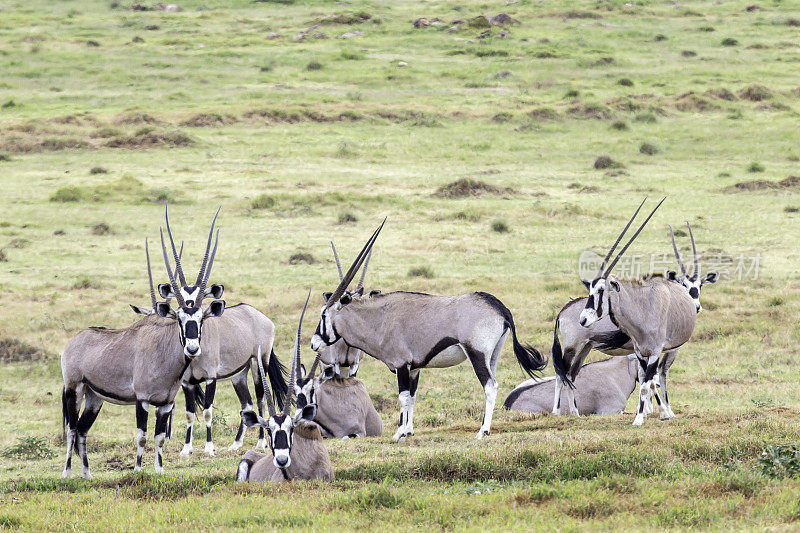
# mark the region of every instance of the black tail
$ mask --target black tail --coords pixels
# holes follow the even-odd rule
[[[560,312],[556,319],[554,330],[554,337],[552,351],[552,357],[555,373],[562,383],[567,384],[572,389],[576,389],[574,384],[567,374],[567,369],[564,362],[562,349],[559,339],[559,326]]]
[[[513,317],[509,309],[498,299],[492,295],[482,292],[474,293],[481,298],[487,303],[501,314],[512,334],[514,353],[522,369],[531,377],[539,377],[535,375],[547,366],[547,358],[530,345],[524,345],[520,344],[517,338]]]
[[[65,427],[67,418],[66,389],[65,386],[62,390],[62,432],[61,437],[62,441],[66,441],[66,431]]]
[[[193,388],[193,396],[194,394],[196,408],[202,413],[205,408],[205,394],[200,385],[195,385]]]
[[[274,400],[279,409],[283,409],[286,396],[288,391],[287,376],[287,369],[278,359],[272,349],[267,370],[267,374],[271,387]]]
[[[169,417],[167,421],[166,435],[166,439],[171,440],[171,434],[172,426],[174,411],[174,405],[173,408],[170,412]]]

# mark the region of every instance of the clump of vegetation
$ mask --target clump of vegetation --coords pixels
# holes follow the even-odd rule
[[[656,123],[658,120],[655,114],[651,112],[642,112],[640,113],[636,113],[634,117],[634,121],[644,123]]]
[[[764,475],[775,478],[779,478],[790,477],[795,478],[800,477],[800,446],[796,444],[770,444],[763,450],[761,455],[758,460],[758,466],[760,470]]]
[[[315,71],[320,70],[324,67],[323,66],[319,61],[313,60],[306,65],[306,70],[309,71]]]
[[[234,123],[237,120],[233,116],[225,114],[213,113],[197,113],[186,119],[181,122],[180,125],[186,127],[215,127]]]
[[[10,155],[6,153],[0,152],[0,162],[7,162],[12,160],[11,156]]]
[[[694,51],[690,50],[683,50],[680,54],[684,57],[696,57],[697,55],[698,54]]]
[[[574,10],[564,12],[563,17],[567,19],[590,19],[597,20],[603,17],[598,13],[586,11]]]
[[[116,148],[128,148],[132,149],[139,148],[172,147],[182,147],[189,146],[194,144],[194,140],[186,134],[179,130],[169,131],[160,131],[151,126],[145,126],[136,131],[133,135],[125,135],[112,138],[105,143],[105,147]]]
[[[95,166],[90,169],[90,174],[92,175],[103,174],[107,174],[108,172],[109,171],[105,168],[100,166]]]
[[[639,152],[645,155],[654,155],[659,153],[660,149],[654,143],[648,142],[641,143],[639,148]]]
[[[40,349],[14,338],[0,338],[0,362],[16,362],[38,360],[43,358],[44,354]]]
[[[109,224],[102,222],[97,224],[92,227],[92,234],[100,236],[108,235],[112,233]]]
[[[763,101],[772,98],[772,92],[765,86],[757,84],[753,84],[743,89],[739,93],[739,97],[743,99],[755,102]]]
[[[345,141],[341,141],[338,145],[335,154],[336,157],[341,158],[350,158],[358,156],[358,151],[354,147],[352,143]]]
[[[787,213],[796,213],[800,212],[800,207],[794,206],[785,206],[784,208],[784,212]]]
[[[764,172],[765,168],[763,165],[758,162],[752,162],[747,166],[747,171],[751,173],[759,173]]]
[[[0,262],[8,262],[8,257],[4,249],[0,248]]]
[[[617,84],[621,86],[630,87],[634,86],[634,82],[631,79],[627,78],[622,78],[617,81]]]
[[[349,60],[361,60],[365,58],[365,54],[361,51],[355,50],[342,50],[341,55],[342,59]]]
[[[250,205],[251,209],[269,209],[273,208],[277,204],[277,200],[273,195],[267,194],[261,194],[251,200]]]
[[[498,219],[491,223],[491,227],[492,231],[499,233],[507,233],[510,231],[507,223],[503,220]]]
[[[60,187],[57,191],[50,196],[50,202],[57,202],[66,203],[69,202],[79,202],[85,198],[85,192],[82,188],[75,186]]]
[[[662,34],[657,34],[654,38],[655,41],[658,42],[662,42],[668,40],[668,38],[666,35]]]
[[[548,107],[540,107],[530,111],[528,114],[529,117],[535,120],[557,120],[559,116],[558,112],[552,108]]]
[[[701,26],[699,29],[699,31],[704,32],[714,32],[715,30],[715,28],[711,26]]]
[[[575,98],[579,97],[580,94],[578,90],[572,89],[568,90],[565,94],[565,98]]]
[[[317,262],[313,255],[309,253],[305,252],[299,252],[299,251],[292,254],[289,259],[289,264],[294,265],[302,263],[309,264],[309,265],[314,264]]]
[[[624,168],[623,164],[617,161],[606,155],[601,156],[597,157],[593,165],[594,168],[599,170],[606,169],[615,169]]]
[[[349,212],[343,212],[338,217],[337,223],[341,225],[343,224],[354,223],[358,221],[358,218],[353,214]]]
[[[410,277],[418,277],[427,279],[431,279],[435,277],[433,271],[430,267],[426,266],[419,267],[414,267],[409,270],[408,275]]]
[[[611,125],[611,129],[613,129],[619,131],[626,131],[630,129],[628,124],[627,123],[627,122],[620,120],[616,120],[618,121],[614,121]]]
[[[443,198],[461,198],[473,196],[479,196],[486,193],[491,194],[503,194],[503,189],[485,182],[468,178],[464,178],[454,182],[441,186],[434,195]]]
[[[18,438],[17,443],[4,449],[1,455],[4,457],[23,460],[49,459],[55,457],[55,453],[44,438],[35,436],[24,436]]]
[[[739,43],[737,39],[728,37],[729,38],[725,38],[721,41],[721,45],[724,46],[728,47],[737,46]]]
[[[725,189],[728,192],[752,191],[765,190],[770,190],[793,189],[800,188],[800,176],[790,176],[780,181],[762,180],[754,180],[737,183]]]
[[[78,278],[72,286],[72,289],[78,290],[91,289],[100,289],[100,284],[96,282],[87,276],[83,275]]]

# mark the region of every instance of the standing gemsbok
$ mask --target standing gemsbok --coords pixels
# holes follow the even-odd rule
[[[82,477],[90,478],[86,446],[87,434],[97,417],[104,401],[120,404],[136,404],[137,442],[136,470],[140,470],[145,443],[149,405],[156,406],[155,443],[155,471],[162,474],[162,446],[166,437],[168,420],[172,411],[182,375],[193,360],[217,360],[219,353],[219,331],[215,320],[206,320],[212,317],[220,317],[225,309],[225,301],[216,300],[203,310],[200,299],[188,307],[182,298],[178,298],[180,306],[175,312],[166,302],[157,302],[153,286],[148,246],[146,240],[146,253],[151,302],[154,313],[124,329],[89,328],[78,333],[69,343],[62,354],[61,362],[64,387],[62,394],[62,407],[67,429],[67,454],[63,477],[70,477],[73,447],[77,446],[82,463]],[[210,265],[199,287],[204,288],[211,270]],[[84,410],[79,417],[80,405],[85,400]],[[162,236],[162,250],[167,258]]]
[[[556,319],[552,352],[553,365],[556,373],[555,392],[552,413],[561,414],[562,388],[566,387],[566,398],[571,415],[578,415],[574,383],[590,350],[595,349],[607,355],[622,356],[634,353],[633,341],[615,325],[607,314],[602,317],[588,329],[580,325],[580,315],[589,298],[583,297],[571,301],[562,308]],[[691,227],[687,221],[694,257],[694,273],[689,276],[678,252],[670,225],[672,244],[676,259],[683,275],[679,277],[674,271],[667,272],[667,279],[677,282],[685,287],[694,303],[698,313],[702,310],[699,297],[702,285],[715,282],[718,276],[714,271],[703,278],[699,277],[699,263]],[[671,409],[667,389],[667,376],[677,354],[677,349],[665,351],[658,365],[658,375],[657,384],[662,396],[654,395],[657,402],[664,400],[664,418],[673,418],[674,414]],[[590,287],[591,281],[582,280],[586,288]],[[559,337],[563,340],[563,349]],[[651,407],[647,404],[646,411]]]
[[[242,410],[252,409],[253,404],[247,381],[248,371],[255,361],[259,349],[270,356],[267,370],[276,402],[282,407],[286,392],[285,369],[275,355],[273,349],[275,327],[272,321],[262,313],[248,304],[238,304],[226,308],[225,313],[218,322],[220,334],[220,350],[218,364],[214,365],[214,361],[198,361],[191,364],[181,383],[186,401],[187,430],[185,443],[180,455],[187,456],[193,452],[193,427],[196,415],[196,405],[202,408],[206,431],[205,453],[214,456],[214,448],[211,429],[216,385],[218,381],[231,380]],[[189,305],[198,298],[209,296],[220,298],[223,292],[223,285],[214,284],[200,291],[200,283],[208,266],[210,270],[209,255],[212,236],[219,208],[212,223],[202,264],[194,285],[188,285],[183,272],[180,254],[176,249],[172,234],[167,210],[165,206],[166,226],[175,263],[175,273],[180,283],[177,287],[172,284],[159,284],[158,289],[161,296],[168,300],[179,294]],[[264,386],[258,373],[253,371],[255,389],[259,413],[263,413],[263,399]],[[241,449],[247,427],[241,420],[236,436],[229,450]],[[266,445],[264,430],[260,428],[257,449],[264,449]],[[137,313],[150,314],[149,310],[131,306]],[[201,390],[200,383],[207,385],[205,393]]]
[[[587,302],[580,316],[580,325],[589,328],[607,313],[616,326],[632,340],[635,353],[639,361],[639,400],[634,425],[642,425],[646,415],[645,410],[654,382],[659,361],[662,354],[675,350],[690,339],[695,324],[697,313],[694,302],[684,287],[661,277],[653,277],[646,280],[620,280],[610,274],[613,268],[630,245],[639,234],[664,200],[662,200],[653,210],[609,265],[608,261],[637,214],[638,209],[606,256],[594,280],[590,282]],[[670,418],[664,404],[658,403],[662,418]]]
[[[309,291],[299,323],[293,351],[289,387],[289,393],[282,412],[278,414],[270,396],[265,395],[270,417],[265,419],[257,415],[251,410],[242,410],[242,418],[248,426],[255,426],[267,429],[272,455],[251,450],[244,455],[237,469],[237,480],[254,482],[269,481],[279,482],[300,479],[306,480],[317,479],[331,481],[334,476],[328,452],[323,442],[319,426],[313,421],[318,408],[314,403],[298,406],[294,417],[289,416],[295,387],[295,378],[299,374],[300,362],[300,336],[303,319],[310,295]],[[264,381],[263,364],[259,356],[257,365]]]
[[[397,441],[413,434],[413,412],[420,370],[424,368],[444,368],[458,365],[468,357],[485,392],[485,412],[477,440],[489,434],[497,392],[496,365],[503,344],[510,333],[513,339],[513,350],[522,368],[530,375],[543,369],[547,361],[535,349],[521,345],[517,339],[513,318],[509,310],[494,296],[480,292],[456,296],[443,296],[406,292],[396,292],[365,297],[345,291],[365,260],[382,228],[382,223],[367,242],[334,292],[326,295],[320,321],[310,344],[326,364],[333,364],[325,359],[323,348],[340,340],[383,362],[397,375],[401,411],[399,427],[393,438]]]

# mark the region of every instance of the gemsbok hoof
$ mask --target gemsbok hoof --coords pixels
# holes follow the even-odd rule
[[[644,417],[637,416],[633,422],[632,425],[635,426],[642,426],[644,422]]]
[[[215,449],[213,443],[206,443],[204,451],[205,454],[210,457],[215,457]]]
[[[234,441],[234,443],[229,446],[228,451],[232,451],[240,449],[242,446],[243,445],[242,442]]]
[[[259,439],[256,446],[256,450],[265,450],[266,448],[266,439]]]
[[[179,455],[182,457],[187,457],[193,453],[193,449],[192,445],[186,444],[181,451]]]
[[[480,430],[482,431],[479,431],[475,438],[477,440],[481,440],[484,436],[488,436],[490,433],[491,432],[484,430]]]
[[[71,470],[67,470],[65,469],[62,473],[62,478],[67,479],[71,478]]]

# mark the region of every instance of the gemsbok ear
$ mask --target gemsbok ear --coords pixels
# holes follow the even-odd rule
[[[705,283],[709,283],[713,284],[717,281],[718,273],[716,272],[710,272],[705,278],[702,283],[705,284]]]
[[[582,284],[584,285],[587,290],[589,290],[591,286],[591,281],[585,280],[586,279],[581,279]]]
[[[174,318],[175,314],[168,303],[162,302],[157,302],[155,311],[161,318]]]
[[[677,273],[674,271],[670,270],[668,271],[667,272],[667,276],[666,276],[669,281],[672,281],[677,282]]]
[[[268,427],[268,421],[259,416],[251,410],[243,410],[241,413],[242,420],[246,426],[251,427]]]
[[[174,294],[170,285],[171,284],[163,283],[158,285],[158,291],[162,298],[167,299],[174,298]]]
[[[379,290],[373,290],[369,292],[368,296],[370,297],[375,296],[381,294],[381,291]]]
[[[136,314],[140,314],[145,316],[149,316],[155,312],[153,309],[149,308],[144,308],[130,304],[130,306]]]
[[[340,303],[343,305],[347,305],[352,302],[352,298],[350,294],[344,294],[340,299]]]
[[[324,292],[323,295],[324,302],[327,303],[330,298],[332,294],[332,292]]]
[[[214,299],[217,300],[221,298],[223,294],[224,288],[223,284],[213,284],[205,290],[204,295],[208,297],[209,296]]]
[[[620,292],[620,287],[619,283],[615,280],[609,280],[609,283],[612,288],[617,292]]]
[[[211,317],[218,317],[222,315],[224,311],[225,307],[225,300],[215,300],[208,306],[204,312],[204,318]]]

